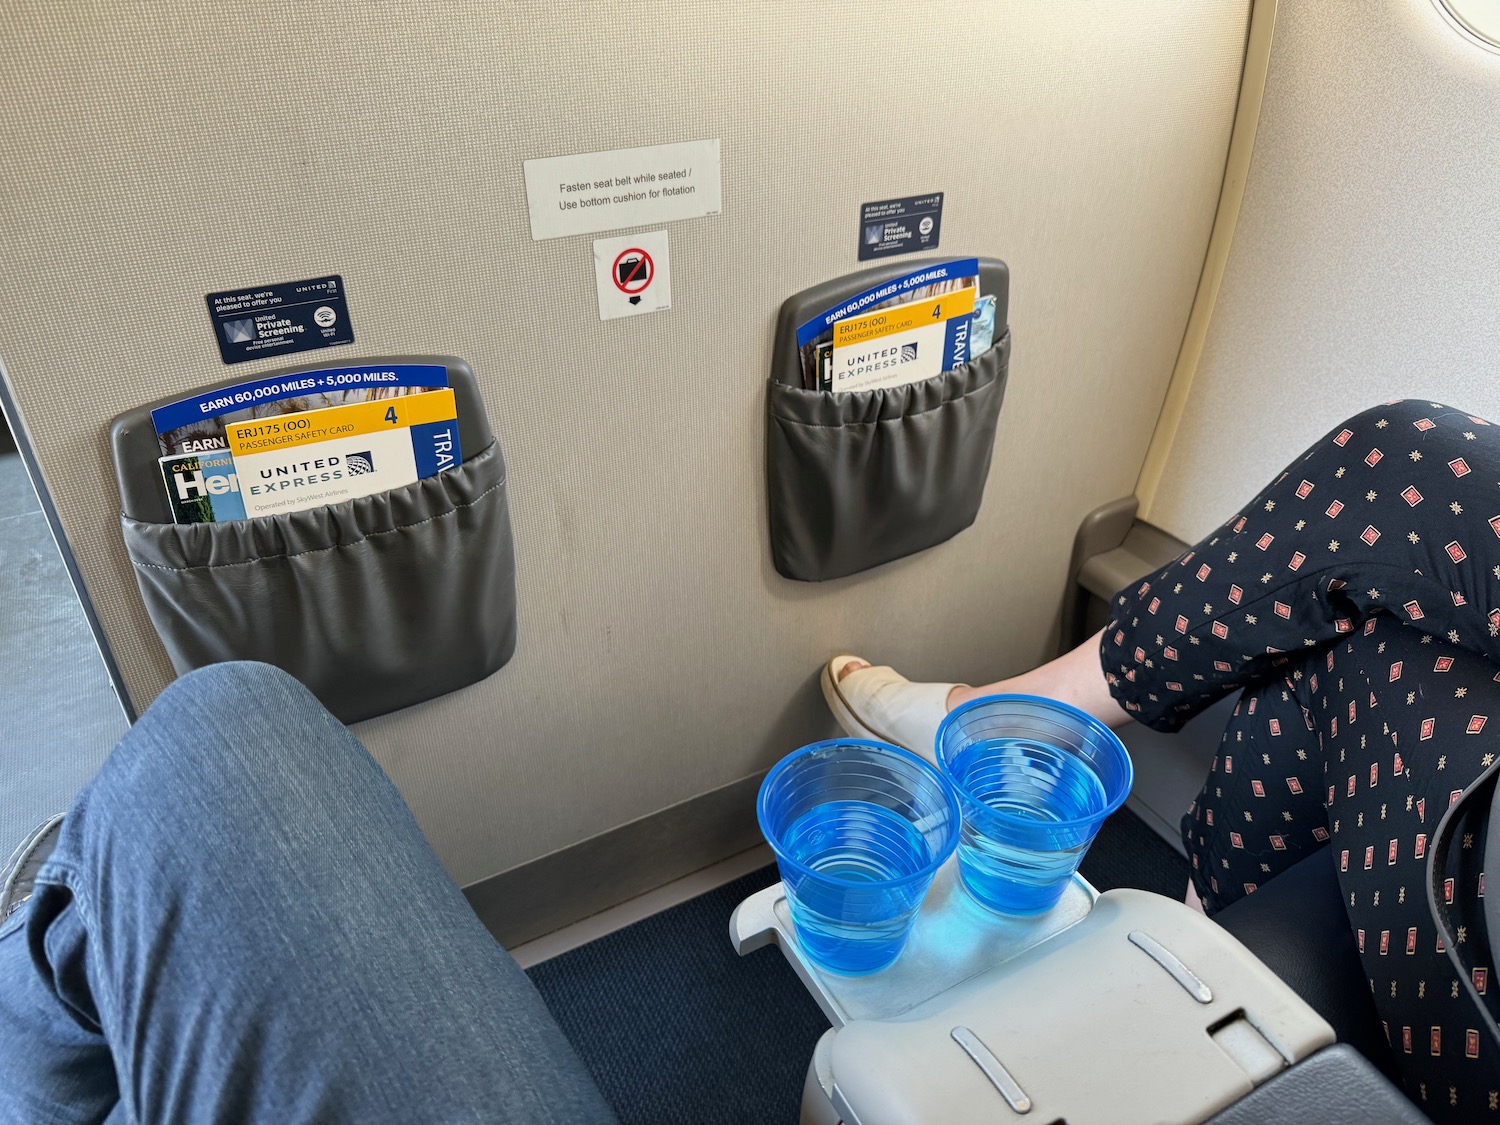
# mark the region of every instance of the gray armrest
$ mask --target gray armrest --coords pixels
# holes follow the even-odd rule
[[[1340,1044],[1325,1049],[1280,1074],[1208,1121],[1205,1125],[1317,1125],[1428,1125],[1428,1118],[1351,1046]]]

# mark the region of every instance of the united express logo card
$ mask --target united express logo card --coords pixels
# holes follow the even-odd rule
[[[162,457],[160,467],[175,523],[221,522],[330,504],[404,486],[458,465],[462,458],[453,390],[445,389],[228,424],[223,438],[228,448]]]
[[[454,391],[444,390],[267,419],[230,424],[225,429],[237,476],[238,493],[248,517],[307,509],[399,488],[458,465],[461,460]]]
[[[978,291],[979,271],[977,258],[966,258],[925,266],[867,289],[802,324],[797,330],[796,340],[802,362],[805,388],[818,388],[822,374],[820,348],[824,345],[838,346],[834,336],[836,325],[851,318],[862,317],[970,289]],[[974,305],[971,300],[965,319],[965,353],[961,363],[968,359],[967,335],[973,328]],[[913,363],[912,357],[902,360],[899,348],[893,366]],[[902,378],[889,385],[898,385],[909,380]],[[933,373],[946,369],[939,366]]]
[[[971,286],[921,301],[915,301],[875,313],[845,319],[834,325],[831,358],[831,388],[837,392],[894,387],[926,379],[968,362],[969,340],[978,289]]]

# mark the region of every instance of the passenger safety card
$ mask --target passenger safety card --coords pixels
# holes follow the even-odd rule
[[[890,388],[921,381],[961,366],[990,348],[993,341],[996,297],[979,293],[980,274],[978,259],[968,258],[928,265],[871,287],[798,326],[797,344],[803,367],[803,384],[807,389],[838,392]]]
[[[456,403],[445,366],[433,364],[394,364],[330,368],[272,376],[188,396],[150,411],[160,450],[161,476],[175,523],[209,523],[304,510],[398,488],[459,465],[462,461]]]

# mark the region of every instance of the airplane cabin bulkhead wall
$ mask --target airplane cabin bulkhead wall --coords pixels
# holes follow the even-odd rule
[[[396,781],[453,877],[467,884],[728,786],[749,802],[757,776],[795,746],[836,733],[819,697],[815,671],[834,651],[856,650],[918,677],[987,681],[1050,656],[1074,530],[1087,511],[1133,491],[1178,353],[1215,215],[1246,45],[1250,0],[952,2],[455,4],[417,10],[354,3],[92,7],[15,0],[0,47],[7,267],[0,279],[0,359],[108,647],[137,710],[173,678],[123,551],[106,425],[116,414],[153,399],[306,359],[309,365],[393,354],[456,354],[471,363],[507,461],[518,570],[519,642],[514,660],[485,682],[358,726],[357,733]],[[939,253],[997,256],[1011,266],[1012,369],[983,506],[974,525],[946,544],[868,572],[819,585],[786,581],[771,568],[764,481],[765,398],[776,312],[785,296],[855,270],[859,204],[934,191],[947,193]],[[670,223],[671,310],[601,323],[588,234],[532,241],[521,166],[529,158],[712,138],[722,142],[723,213]],[[355,345],[225,368],[206,315],[205,293],[332,274],[345,278]],[[682,871],[722,857],[677,858]]]
[[[1187,542],[1198,540],[1340,420],[1369,406],[1396,398],[1428,398],[1500,420],[1500,387],[1494,376],[1500,341],[1495,296],[1500,289],[1500,212],[1493,204],[1500,191],[1500,52],[1461,33],[1433,0],[1298,0],[1279,4],[1258,133],[1231,251],[1202,354],[1174,432],[1156,485],[1150,472],[1142,479],[1142,517]]]

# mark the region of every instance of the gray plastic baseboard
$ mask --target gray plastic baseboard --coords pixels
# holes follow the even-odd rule
[[[498,941],[509,949],[606,910],[762,843],[754,804],[763,774],[757,773],[464,887],[470,905]]]

